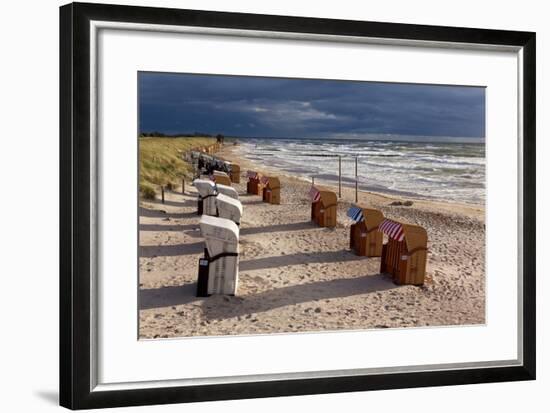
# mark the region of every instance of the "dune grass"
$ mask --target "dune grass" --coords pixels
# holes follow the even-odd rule
[[[182,159],[182,155],[193,148],[207,146],[216,142],[216,138],[198,137],[183,137],[179,138],[159,137],[139,137],[139,155],[140,193],[143,198],[148,199],[154,199],[156,193],[162,184],[170,188],[180,186],[182,177],[191,178],[193,173],[192,169],[192,165]]]

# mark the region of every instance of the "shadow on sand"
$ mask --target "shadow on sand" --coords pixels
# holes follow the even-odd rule
[[[205,318],[219,320],[256,313],[266,312],[277,308],[309,302],[314,306],[316,301],[330,299],[341,298],[398,288],[387,276],[381,274],[358,277],[320,281],[273,289],[253,295],[230,297],[230,301],[224,305],[206,305],[208,301],[204,302],[202,306]],[[208,298],[218,300],[219,296]]]
[[[219,320],[251,314],[265,312],[286,306],[309,302],[314,306],[316,301],[330,299],[341,298],[398,288],[389,277],[381,274],[358,277],[320,281],[274,289],[251,295],[232,297],[224,296],[196,297],[196,283],[189,283],[182,286],[171,286],[154,289],[139,290],[139,308],[143,310],[188,304],[195,302],[202,303],[201,307],[206,318]]]
[[[144,289],[139,291],[139,308],[142,310],[187,304],[196,301],[205,299],[194,296],[196,295],[197,283],[190,283],[179,286],[169,286],[156,289]]]
[[[273,225],[267,226],[244,228],[240,228],[240,235],[248,235],[257,234],[278,232],[295,231],[307,229],[319,229],[319,227],[315,225],[310,221],[303,221],[294,223]]]
[[[139,247],[139,256],[149,258],[171,256],[198,254],[204,251],[205,242],[196,242],[198,243],[185,244],[142,246]]]
[[[146,202],[153,204],[159,205],[162,206],[162,205],[178,207],[185,207],[196,206],[197,204],[197,200],[196,198],[194,199],[189,199],[182,201],[165,200],[163,204],[160,199],[159,201],[158,199],[153,200],[149,200]]]
[[[252,200],[249,198],[247,199],[240,199],[241,202],[243,206],[250,205],[257,205],[264,204],[267,206],[270,204],[264,203],[261,199],[259,200]]]
[[[139,224],[140,231],[156,231],[160,232],[167,231],[181,231],[194,230],[198,228],[198,224],[176,225],[178,224],[172,225],[149,224]]]
[[[261,258],[255,258],[244,261],[240,261],[239,266],[240,271],[246,271],[294,265],[298,265],[306,263],[330,263],[365,260],[365,257],[358,256],[348,250],[340,250],[338,251],[316,252],[308,253],[308,252]]]
[[[189,212],[183,213],[174,213],[168,212],[161,210],[157,210],[140,207],[139,210],[139,215],[143,217],[158,218],[175,218],[173,219],[182,218],[188,218],[192,217],[197,216],[196,211]]]

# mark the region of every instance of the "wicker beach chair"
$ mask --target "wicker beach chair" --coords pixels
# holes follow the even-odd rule
[[[428,239],[426,230],[422,227],[415,225],[407,224],[388,219],[386,219],[379,225],[379,230],[388,236],[388,242],[383,245],[382,252],[380,272],[391,274],[394,282],[397,284],[404,284],[423,285],[425,277],[427,260],[427,243]]]

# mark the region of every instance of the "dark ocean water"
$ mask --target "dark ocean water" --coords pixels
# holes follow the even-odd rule
[[[331,184],[338,183],[338,155],[342,156],[342,183],[351,186],[355,184],[355,157],[358,157],[358,181],[361,189],[413,197],[479,204],[485,204],[485,145],[481,143],[425,142],[415,142],[400,140],[336,140],[314,139],[242,139],[240,143],[247,158],[279,168],[290,174],[308,178],[315,176],[316,181],[324,181]]]

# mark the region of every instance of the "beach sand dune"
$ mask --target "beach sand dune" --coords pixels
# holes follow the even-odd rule
[[[139,294],[140,338],[279,333],[330,330],[478,324],[485,322],[485,232],[483,207],[416,200],[412,206],[390,206],[396,198],[372,193],[360,193],[360,203],[382,210],[386,217],[424,226],[430,239],[426,282],[422,287],[394,285],[389,275],[379,273],[380,259],[355,256],[349,249],[349,228],[352,223],[345,214],[355,196],[352,189],[344,188],[338,207],[338,224],[336,228],[320,228],[310,222],[309,182],[281,175],[280,171],[261,168],[240,158],[237,146],[225,149],[224,157],[240,162],[243,173],[249,168],[279,175],[282,184],[281,205],[270,205],[262,202],[260,197],[246,194],[246,179],[235,185],[244,208],[240,235],[240,266],[238,296],[195,297],[198,260],[205,246],[198,227],[199,218],[196,214],[196,190],[189,184],[186,193],[167,192],[165,203],[142,201],[140,207],[140,289]]]

